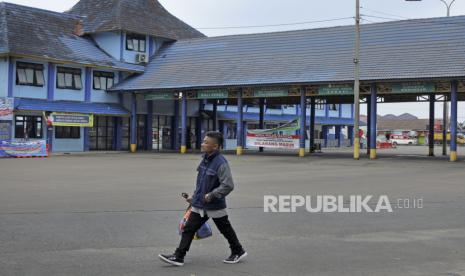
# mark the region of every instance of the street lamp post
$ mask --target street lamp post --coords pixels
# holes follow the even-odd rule
[[[443,130],[442,149],[442,153],[444,156],[447,155],[447,138],[448,122],[448,118],[449,108],[446,95],[444,95],[443,110]],[[456,0],[453,0],[448,3],[448,2],[444,0],[439,0],[446,6],[447,12],[447,17],[451,16],[450,15],[451,6],[453,5]],[[423,1],[421,0],[404,0],[407,1]]]
[[[354,79],[354,153],[353,155],[354,159],[358,160],[360,156],[360,132],[359,128],[360,106],[360,0],[356,0],[356,6],[355,29],[355,49],[354,62],[355,66]]]

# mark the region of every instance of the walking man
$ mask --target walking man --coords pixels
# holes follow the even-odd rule
[[[184,227],[179,246],[172,255],[160,254],[159,257],[161,260],[172,265],[179,266],[184,266],[184,258],[189,249],[195,234],[200,227],[211,217],[219,230],[228,241],[231,251],[231,255],[222,262],[232,264],[239,262],[247,256],[247,252],[243,249],[229,220],[226,208],[226,202],[225,197],[233,190],[234,185],[230,169],[227,161],[220,151],[224,141],[223,136],[220,132],[214,131],[209,131],[206,135],[201,146],[202,151],[204,154],[201,162],[197,169],[198,173],[196,187],[193,196],[186,200],[192,204],[192,212]]]

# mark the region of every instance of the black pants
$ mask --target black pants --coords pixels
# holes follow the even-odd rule
[[[196,232],[209,218],[208,216],[201,217],[199,213],[192,212],[189,217],[184,227],[181,240],[179,246],[176,250],[175,254],[183,259],[189,249]],[[228,219],[228,215],[220,218],[213,218],[213,220],[219,230],[224,236],[227,240],[229,244],[232,253],[240,253],[243,249],[231,224]]]

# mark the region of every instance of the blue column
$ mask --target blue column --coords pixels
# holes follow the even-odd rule
[[[370,128],[371,124],[371,98],[367,98],[366,102],[367,104],[367,119],[366,138],[366,143],[367,155],[370,155],[371,141],[370,136],[371,138],[371,132]],[[362,141],[361,139],[360,141]]]
[[[454,162],[457,161],[457,85],[458,87],[457,81],[452,81],[451,84],[451,104],[450,125],[450,161]]]
[[[354,126],[348,126],[348,136],[350,144],[350,146],[353,146],[354,138]]]
[[[265,109],[265,100],[264,98],[260,98],[259,101],[259,129],[265,129],[264,117]],[[263,152],[264,151],[264,147],[259,147],[259,152]]]
[[[429,127],[428,136],[429,152],[429,156],[434,156],[434,135],[435,115],[435,95],[433,94],[429,96]]]
[[[8,68],[8,89],[7,93],[8,97],[13,97],[13,86],[15,81],[14,78],[14,68],[15,66],[14,61],[12,57],[9,57]]]
[[[132,153],[136,152],[137,148],[137,103],[136,94],[132,92],[131,97],[131,114],[130,133],[130,150]]]
[[[151,36],[148,36],[149,47],[148,48],[148,55],[150,58],[153,54],[154,49],[154,45],[153,40]]]
[[[323,143],[324,147],[327,147],[328,143],[328,126],[324,125],[326,126],[322,126],[322,131],[323,141],[324,139]]]
[[[199,100],[199,109],[198,116],[196,119],[196,149],[200,149],[201,147],[202,142],[203,122],[203,113],[204,107],[203,100]]]
[[[213,129],[214,131],[218,131],[218,127],[217,123],[218,125],[217,118],[217,109],[218,101],[216,100],[214,100],[213,105],[213,119],[212,117],[213,123]]]
[[[315,107],[316,101],[314,97],[312,97],[311,100],[310,105],[311,103],[310,114],[310,135],[309,140],[310,138],[310,153],[313,153],[315,149],[314,150],[315,142],[314,144],[315,136]]]
[[[121,151],[122,147],[122,117],[116,117],[115,120],[115,150],[117,151]]]
[[[237,121],[236,119],[237,131],[236,130],[237,145],[236,154],[238,155],[242,155],[243,147],[243,130],[242,126],[243,122],[243,103],[242,94],[242,90],[241,88],[237,95]]]
[[[337,147],[341,147],[342,143],[341,142],[341,127],[342,126],[339,125],[335,126],[335,138],[337,141]]]
[[[248,125],[247,121],[244,121],[243,124],[243,131],[242,142],[243,148],[246,148],[247,142],[246,144],[247,140],[247,137]]]
[[[146,128],[146,148],[149,152],[150,151],[153,149],[153,100],[148,100],[147,103],[147,109]]]
[[[85,71],[85,102],[89,103],[90,101],[91,103],[91,98],[92,80],[92,69],[90,68],[86,68]]]
[[[299,145],[300,143],[299,153],[299,157],[304,157],[305,155],[305,147],[306,117],[306,90],[303,86],[300,89],[300,138]]]
[[[371,86],[370,107],[371,107],[370,112],[370,127],[369,125],[370,131],[370,159],[376,159],[377,154],[376,149],[377,126],[377,88],[376,84],[372,84]]]
[[[124,61],[124,57],[125,41],[124,42],[125,35],[123,31],[121,31],[120,34],[120,61]]]
[[[52,101],[54,100],[55,81],[55,66],[53,63],[49,63],[48,66],[47,85],[47,100]]]
[[[187,98],[185,93],[183,93],[181,100],[181,153],[183,154],[187,152]]]

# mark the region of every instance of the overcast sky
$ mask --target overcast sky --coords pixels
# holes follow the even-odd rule
[[[329,26],[353,24],[353,18],[355,10],[355,0],[215,0],[160,0],[167,10],[187,23],[209,36],[278,31],[302,29]],[[361,0],[363,23],[381,22],[396,19],[421,18],[446,16],[446,6],[439,0],[424,0],[420,2],[408,2],[404,0]],[[416,104],[381,104],[378,108],[378,114],[386,114],[390,113],[398,115],[407,112],[423,118],[428,117],[428,105],[420,103]],[[8,2],[62,12],[72,7],[79,0],[9,0]],[[451,15],[465,15],[465,0],[456,0],[451,9]],[[459,103],[459,121],[465,121],[465,104]],[[287,24],[283,26],[231,28],[230,27],[274,25]],[[438,117],[442,113],[442,103],[436,105],[436,113]],[[314,22],[332,19],[328,22]],[[363,114],[366,107],[362,107]],[[301,22],[313,22],[304,24]]]

